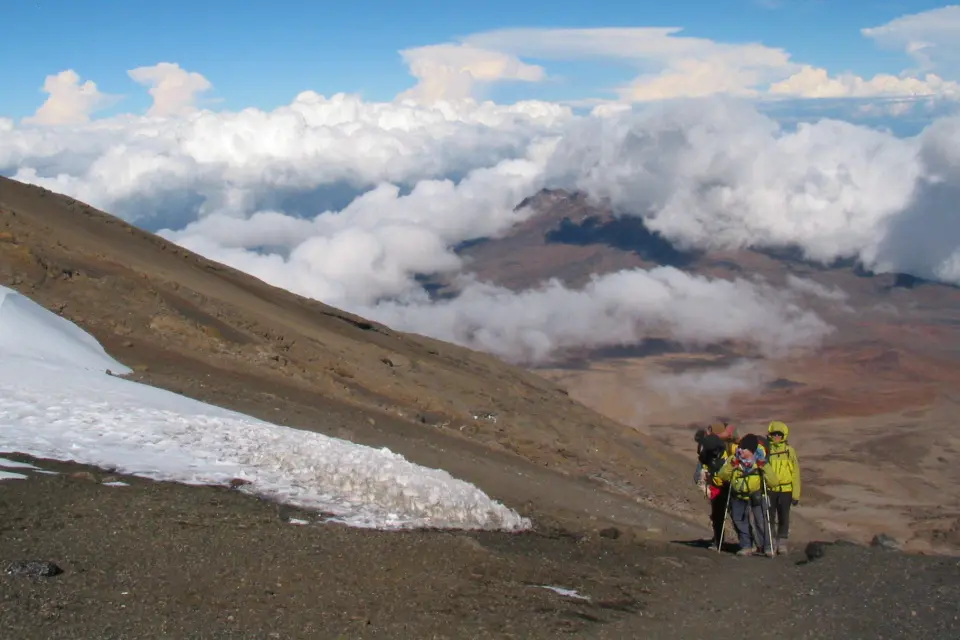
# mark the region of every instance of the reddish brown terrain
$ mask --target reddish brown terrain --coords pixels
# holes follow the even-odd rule
[[[574,354],[538,372],[568,388],[572,396],[604,414],[670,446],[693,460],[693,425],[724,416],[745,430],[763,430],[772,418],[787,421],[807,472],[807,487],[799,514],[822,528],[856,539],[869,539],[881,530],[897,534],[917,551],[960,547],[960,464],[960,434],[953,425],[960,380],[960,290],[902,275],[866,273],[851,265],[819,265],[803,262],[790,252],[682,252],[645,228],[638,217],[619,217],[575,194],[547,190],[526,202],[537,212],[502,238],[477,242],[461,251],[480,278],[519,290],[555,277],[572,286],[582,286],[591,276],[631,268],[671,265],[693,273],[723,278],[758,277],[782,285],[788,276],[800,277],[846,293],[845,302],[812,299],[807,303],[836,329],[821,348],[781,361],[755,361],[761,368],[746,374],[749,390],[709,393],[691,377],[686,386],[658,387],[665,376],[713,375],[715,383],[727,374],[727,368],[752,355],[732,344],[700,353],[664,340],[652,339],[637,347]]]

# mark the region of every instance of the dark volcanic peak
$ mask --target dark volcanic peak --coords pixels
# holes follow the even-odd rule
[[[461,243],[454,250],[467,260],[468,268],[484,279],[513,288],[529,287],[555,276],[571,286],[580,286],[591,276],[630,268],[675,267],[696,274],[730,277],[758,275],[780,281],[788,274],[816,280],[841,276],[855,288],[864,286],[856,280],[867,280],[872,293],[884,293],[896,289],[914,289],[922,285],[952,289],[958,288],[903,273],[877,273],[867,269],[854,257],[838,258],[827,263],[809,258],[798,245],[759,246],[747,249],[726,251],[681,248],[658,232],[649,229],[642,216],[615,210],[584,193],[559,189],[544,189],[522,201],[516,209],[529,207],[534,213],[499,238],[483,238]]]
[[[828,263],[814,260],[807,257],[801,246],[792,245],[784,245],[752,248],[751,251],[764,255],[792,266],[823,271],[834,269],[847,269],[858,270],[864,274],[868,274],[858,259],[852,257],[838,258]]]
[[[582,245],[601,244],[623,251],[633,252],[643,260],[655,264],[683,268],[691,265],[702,256],[702,252],[677,250],[674,245],[659,234],[648,229],[642,218],[625,216],[606,219],[598,215],[592,215],[577,223],[565,216],[556,227],[545,234],[545,242],[552,243]]]

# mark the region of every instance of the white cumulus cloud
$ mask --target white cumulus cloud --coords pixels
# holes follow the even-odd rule
[[[50,95],[32,116],[24,118],[24,122],[45,125],[68,125],[89,122],[90,115],[98,110],[107,106],[113,101],[112,97],[100,92],[95,82],[88,80],[81,83],[80,77],[72,68],[46,77],[42,90]]]
[[[154,101],[146,115],[162,117],[184,115],[196,110],[195,101],[198,95],[212,88],[212,84],[202,75],[196,72],[188,72],[175,63],[162,62],[155,65],[139,67],[128,71],[129,77],[141,85],[150,86],[149,92]]]
[[[725,281],[691,275],[670,266],[648,270],[636,269],[595,277],[584,289],[572,290],[553,280],[540,287],[518,293],[485,283],[467,282],[458,298],[442,302],[405,304],[386,302],[364,311],[367,315],[397,328],[421,332],[523,363],[543,363],[566,348],[593,348],[640,343],[646,336],[665,336],[691,346],[703,346],[725,341],[745,341],[755,346],[763,356],[785,356],[791,349],[816,346],[832,329],[815,314],[800,307],[790,292],[746,280]]]
[[[948,271],[946,247],[956,246],[960,238],[948,225],[946,235],[926,237],[932,223],[956,218],[946,200],[931,194],[952,190],[960,182],[955,153],[949,145],[960,132],[960,117],[945,118],[915,138],[899,138],[889,133],[831,119],[786,129],[747,105],[726,101],[678,105],[669,111],[657,109],[579,121],[570,128],[551,159],[549,183],[577,188],[610,202],[622,212],[643,217],[647,225],[683,247],[723,249],[778,246],[798,246],[808,258],[826,262],[842,257],[858,257],[868,266],[884,270],[906,270],[925,278]],[[907,238],[921,238],[945,249],[912,254],[900,250]],[[926,228],[902,221],[923,218]]]
[[[794,61],[786,50],[757,42],[727,43],[684,35],[679,27],[616,27],[612,28],[509,28],[474,34],[462,39],[465,44],[514,56],[550,60],[619,60],[633,65],[641,71],[634,79],[615,88],[621,101],[642,102],[713,96],[823,98],[849,97],[934,96],[960,99],[960,85],[934,73],[877,74],[872,78],[864,78],[851,73],[832,75],[826,70]],[[863,34],[882,43],[900,42],[917,56],[926,56],[935,45],[938,55],[960,52],[960,32],[952,8],[906,17],[883,27],[863,30]],[[933,25],[938,19],[943,22],[934,29]]]
[[[425,179],[463,176],[473,168],[490,167],[504,159],[523,157],[535,137],[555,135],[572,116],[569,109],[555,104],[524,102],[502,107],[491,103],[439,103],[426,106],[363,102],[356,97],[340,94],[329,98],[305,91],[289,105],[270,111],[210,112],[162,121],[150,118],[121,117],[94,121],[82,127],[54,131],[20,127],[0,132],[0,171],[78,198],[150,228],[180,228],[200,216],[217,214],[245,218],[259,211],[280,210],[301,215],[317,215],[330,208],[340,209],[362,192],[384,182],[408,188]]]
[[[854,74],[844,74],[831,77],[825,69],[808,66],[804,66],[802,70],[784,80],[772,84],[769,88],[771,94],[809,98],[920,97],[936,96],[954,98],[960,98],[960,84],[954,81],[948,81],[935,74],[927,74],[923,77],[899,76],[888,74],[878,74],[870,79],[865,79]]]
[[[525,28],[505,29],[475,34],[463,39],[466,44],[513,54],[548,60],[612,59],[629,61],[645,71],[631,82],[617,89],[623,100],[644,101],[686,97],[700,97],[723,93],[738,95],[755,95],[760,87],[799,68],[784,50],[756,43],[738,44],[721,43],[708,39],[678,35],[682,29],[674,27],[568,29]]]
[[[785,289],[750,280],[727,281],[692,276],[676,269],[633,270],[599,277],[579,291],[552,283],[515,293],[477,280],[454,249],[461,242],[505,233],[531,215],[517,204],[546,186],[578,189],[611,203],[621,214],[639,216],[679,247],[724,248],[795,246],[816,261],[855,256],[871,267],[960,283],[960,229],[953,208],[960,192],[960,118],[944,118],[911,139],[833,119],[786,128],[743,101],[708,99],[677,103],[670,108],[612,106],[581,117],[556,104],[529,101],[508,105],[460,101],[370,103],[342,93],[329,98],[307,91],[277,110],[210,111],[159,118],[126,115],[63,126],[55,132],[41,127],[0,126],[0,172],[77,197],[161,233],[183,245],[277,285],[397,326],[452,340],[525,362],[540,362],[567,348],[609,346],[665,335],[690,344],[735,341],[769,357],[818,343],[830,329],[805,307],[804,295],[843,305],[843,294],[794,280]],[[431,301],[418,282],[419,275],[439,273],[457,280],[461,293],[453,300]]]
[[[411,73],[418,81],[414,87],[400,94],[397,100],[410,100],[418,102],[434,102],[442,100],[460,100],[472,98],[478,86],[499,81],[539,82],[545,78],[543,67],[524,63],[514,56],[505,53],[462,44],[438,44],[402,50],[401,55],[409,67]]]
[[[862,34],[874,40],[883,47],[903,50],[914,59],[922,70],[939,69],[946,77],[960,79],[960,5],[950,5],[918,13],[903,15],[883,25],[861,29]]]

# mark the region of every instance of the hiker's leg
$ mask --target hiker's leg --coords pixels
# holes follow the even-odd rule
[[[768,492],[770,504],[769,515],[771,528],[773,531],[776,538],[781,537],[778,535],[779,527],[779,511],[782,494],[774,491]]]
[[[749,502],[736,498],[731,498],[731,504],[732,518],[737,532],[739,545],[741,550],[748,549],[752,549],[749,516]]]
[[[777,514],[778,526],[776,530],[778,539],[785,540],[789,538],[790,513],[792,504],[792,492],[783,492],[778,494]]]
[[[724,488],[711,502],[711,519],[713,530],[713,540],[715,544],[720,540],[727,515],[726,511],[727,507],[727,492]]]
[[[772,541],[768,539],[769,512],[761,495],[754,497],[751,501],[751,508],[756,523],[757,545],[764,553],[772,552]]]

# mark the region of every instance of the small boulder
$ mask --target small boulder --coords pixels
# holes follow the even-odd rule
[[[393,368],[405,368],[410,366],[410,360],[404,356],[394,353],[381,358],[381,362]]]
[[[871,540],[871,546],[896,551],[900,550],[900,543],[892,537],[886,534],[878,534]]]
[[[845,538],[839,538],[832,543],[836,546],[855,547],[863,546],[856,541]]]
[[[419,422],[423,424],[432,425],[437,425],[443,422],[442,417],[438,414],[431,412],[423,412],[416,414],[415,419]]]
[[[806,545],[804,552],[808,563],[823,557],[826,552],[827,543],[820,541],[812,541]]]
[[[51,577],[63,573],[63,569],[54,563],[47,561],[23,561],[8,564],[4,572],[9,575],[27,577]]]
[[[609,527],[603,529],[599,531],[599,535],[604,538],[616,540],[620,537],[621,533],[619,529],[615,527]]]
[[[98,482],[97,477],[93,473],[86,471],[79,471],[79,472],[70,473],[69,477],[76,480],[81,480],[89,482]]]
[[[252,482],[248,480],[240,478],[234,478],[230,480],[230,484],[231,488],[238,488],[242,486],[252,484]]]

